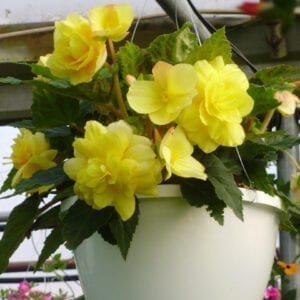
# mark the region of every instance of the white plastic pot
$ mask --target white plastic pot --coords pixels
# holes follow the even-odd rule
[[[280,207],[280,200],[260,192],[242,189],[244,196],[244,222],[240,221],[228,208],[225,212],[225,225],[221,226],[209,216],[205,209],[192,207],[181,197],[179,186],[173,186],[161,185],[160,190],[160,198],[144,198],[140,200],[140,214],[139,221],[126,262],[122,258],[118,248],[103,241],[100,235],[94,235],[82,243],[75,251],[75,257],[82,286],[87,300],[221,300],[261,300],[269,277],[274,256],[278,224],[277,212]]]

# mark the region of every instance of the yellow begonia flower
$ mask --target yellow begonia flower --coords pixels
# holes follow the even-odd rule
[[[157,185],[161,180],[161,164],[154,153],[150,140],[145,137],[133,134],[132,130],[128,124],[123,121],[112,123],[106,127],[96,121],[87,121],[85,128],[85,134],[84,138],[77,138],[74,143],[74,158],[69,159],[64,165],[64,171],[71,179],[75,181],[74,190],[80,199],[85,200],[87,204],[98,210],[108,206],[114,206],[116,210],[124,221],[130,218],[135,210],[135,194],[150,195],[157,195]]]
[[[165,62],[158,62],[153,69],[153,73],[154,81],[137,80],[131,83],[127,96],[128,102],[132,109],[139,113],[145,114],[149,114],[149,117],[154,124],[162,125],[167,124],[175,120],[181,112],[181,110],[191,104],[193,98],[197,93],[196,87],[197,79],[197,75],[192,65],[184,64],[178,64],[173,66]]]
[[[300,265],[298,264],[292,263],[288,263],[281,261],[277,261],[277,264],[284,269],[284,273],[287,275],[291,276],[296,274],[296,272],[300,269]]]
[[[131,25],[134,17],[133,11],[131,6],[125,4],[115,5],[110,4],[110,5],[99,6],[94,8],[89,11],[88,16],[91,26],[94,35],[104,40],[106,39],[110,39],[113,41],[120,41],[126,36]]]
[[[277,108],[277,109],[281,114],[281,115],[285,117],[290,116],[294,114],[297,106],[300,102],[300,100],[297,96],[286,90],[282,91],[278,91],[275,93],[274,98],[280,102],[280,104]]]
[[[57,154],[57,150],[50,149],[50,146],[43,133],[37,131],[34,135],[31,131],[23,128],[20,129],[20,133],[14,141],[15,142],[12,147],[12,151],[11,158],[14,166],[17,171],[12,180],[12,185],[13,187],[17,184],[23,179],[27,179],[32,177],[34,173],[40,170],[46,170],[55,166],[57,164],[53,161]],[[49,189],[52,186],[42,186],[29,192],[33,192],[37,191],[41,193]]]
[[[54,51],[48,58],[46,62],[52,73],[57,77],[69,79],[71,83],[75,85],[81,83],[91,81],[94,75],[101,67],[105,63],[107,55],[105,43],[104,42],[95,40],[94,36],[89,24],[88,20],[74,13],[68,16],[66,20],[55,22],[54,41]]]
[[[204,152],[208,153],[214,151],[219,145],[232,147],[237,146],[243,143],[245,136],[241,123],[243,117],[250,113],[254,105],[254,100],[246,93],[249,86],[248,81],[244,73],[234,64],[224,64],[223,58],[220,56],[209,62],[205,60],[198,61],[195,65],[195,69],[198,75],[198,82],[197,86],[198,94],[195,98],[192,105],[184,109],[182,113],[176,121],[183,128],[191,142],[198,145]]]
[[[178,125],[175,130],[172,126],[164,136],[161,142],[159,151],[160,157],[164,160],[166,165],[167,173],[166,179],[169,179],[173,173],[181,177],[188,178],[192,177],[204,180],[208,179],[205,173],[205,168],[201,163],[191,156],[194,149],[190,142],[189,142],[181,128]]]

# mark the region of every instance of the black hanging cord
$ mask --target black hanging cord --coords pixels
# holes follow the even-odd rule
[[[187,0],[188,3],[190,7],[199,20],[205,25],[208,30],[212,33],[216,31],[216,28],[200,14],[194,5],[191,0]],[[254,73],[256,73],[258,71],[257,69],[245,56],[235,45],[230,42],[231,47],[233,52],[245,62],[250,68],[253,72]]]

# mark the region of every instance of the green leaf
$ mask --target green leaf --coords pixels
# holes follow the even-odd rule
[[[124,79],[128,74],[138,77],[139,74],[143,72],[144,68],[145,56],[145,51],[143,50],[133,43],[127,42],[125,46],[119,48],[118,55],[117,53],[117,58],[119,65],[120,71]]]
[[[254,107],[250,115],[255,116],[259,114],[265,113],[276,107],[280,104],[274,97],[274,95],[276,91],[277,90],[271,87],[260,86],[255,84],[250,84],[248,91],[249,95],[254,99]]]
[[[276,66],[275,66],[264,68],[256,73],[254,77],[254,80],[258,80],[264,84],[273,85],[284,84],[287,82],[291,82],[299,81],[300,79],[300,68],[295,66],[283,65],[278,65]]]
[[[46,272],[50,272],[50,273],[54,272],[58,270],[62,270],[63,271],[65,270],[67,266],[67,262],[66,261],[61,259],[61,253],[58,253],[51,257],[51,261],[46,263],[44,266],[43,271]]]
[[[130,245],[131,242],[138,223],[139,211],[138,205],[136,205],[136,208],[134,213],[132,217],[128,220],[124,222],[121,219],[117,213],[115,213],[113,217],[109,223],[110,230],[114,237],[121,252],[123,258],[126,259]]]
[[[219,158],[212,154],[205,156],[202,160],[202,162],[205,166],[208,177],[209,182],[214,186],[215,192],[218,198],[223,201],[226,205],[232,209],[235,214],[239,219],[243,220],[243,216],[242,193],[238,188],[236,184],[235,180],[230,170],[223,163]]]
[[[38,259],[35,269],[36,270],[40,269],[44,263],[50,256],[52,254],[64,243],[64,241],[62,237],[61,229],[58,225],[58,227],[54,228],[51,232],[47,237],[44,243],[44,246]]]
[[[268,174],[267,171],[267,162],[263,159],[259,159],[258,158],[249,160],[244,159],[244,165],[252,184],[254,188],[265,192],[271,195],[274,195],[274,178],[272,174]]]
[[[297,289],[293,289],[291,290],[290,290],[283,295],[282,300],[296,300],[297,298],[296,299],[297,295]]]
[[[199,46],[190,53],[184,61],[184,62],[192,64],[196,63],[199,60],[207,60],[209,61],[213,59],[218,56],[222,56],[225,64],[232,63],[231,56],[231,46],[226,36],[225,31],[225,27],[218,30],[200,46]]]
[[[53,185],[57,185],[62,183],[68,179],[67,175],[64,173],[63,168],[63,164],[58,164],[58,165],[50,169],[37,171],[31,178],[22,180],[20,183],[15,186],[15,189],[17,193],[22,193],[26,191],[32,190],[34,188],[41,186]]]
[[[60,220],[59,216],[60,212],[60,206],[58,205],[56,206],[51,208],[37,218],[35,222],[32,227],[32,230],[48,229],[53,228],[59,224]]]
[[[4,78],[0,78],[0,83],[12,85],[18,85],[23,83],[23,80],[18,79],[13,77],[8,77],[10,76]]]
[[[299,233],[299,228],[297,231],[297,229],[294,225],[291,220],[291,218],[288,213],[282,210],[278,210],[278,214],[280,225],[280,230],[287,231],[295,234]]]
[[[240,175],[242,167],[241,168],[241,163],[238,156],[237,151],[237,149],[232,147],[224,147],[220,146],[214,153],[223,163],[230,172],[234,175]]]
[[[17,121],[9,124],[9,126],[16,128],[25,128],[31,131],[32,132],[36,132],[36,128],[35,127],[32,123],[32,120],[29,120],[25,119],[23,120]]]
[[[54,80],[59,79],[53,75],[48,67],[43,66],[35,63],[34,63],[30,65],[31,69],[31,72],[36,75],[40,75],[40,76]]]
[[[174,33],[161,35],[154,40],[146,50],[147,53],[150,57],[152,63],[154,64],[159,61],[164,61],[173,64],[179,63],[186,59],[187,55],[198,45],[198,41],[195,35],[189,30],[190,24],[185,24],[184,26]]]
[[[66,213],[62,221],[63,222],[62,233],[63,237],[67,242],[66,246],[70,249],[74,250],[80,245],[83,240],[89,237],[101,227],[107,224],[111,217],[113,212],[113,208],[109,207],[99,210],[94,209],[81,200],[77,200],[74,205],[71,206]]]
[[[206,206],[206,210],[209,212],[210,216],[214,218],[220,225],[224,225],[224,208],[226,207],[225,203],[218,198],[212,185],[209,181],[206,181],[194,179],[184,181],[181,185],[181,190],[184,198],[188,201],[191,206],[199,207]]]
[[[300,144],[300,138],[295,136],[286,135],[284,130],[278,130],[271,132],[266,132],[262,134],[248,134],[246,143],[241,146],[240,148],[245,156],[249,156],[248,150],[251,146],[251,142],[253,144],[252,148],[255,153],[255,147],[258,155],[268,151],[276,151],[276,152],[285,150],[291,148]]]
[[[10,214],[9,218],[4,231],[2,238],[0,242],[0,274],[6,270],[10,257],[19,246],[22,242],[28,233],[38,213],[38,208],[40,203],[40,199],[37,195],[33,195],[14,208]]]
[[[75,121],[79,113],[79,105],[78,101],[72,98],[55,93],[48,89],[41,89],[33,88],[33,93],[32,116],[34,126],[40,128],[59,127],[63,125],[69,125]]]
[[[3,193],[8,190],[12,188],[11,186],[12,180],[15,175],[17,171],[15,168],[14,169],[13,167],[7,176],[2,186],[1,185],[0,194]]]

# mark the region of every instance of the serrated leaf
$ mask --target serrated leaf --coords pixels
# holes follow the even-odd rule
[[[101,227],[107,224],[111,217],[113,212],[113,208],[109,207],[99,210],[94,209],[83,201],[78,199],[75,204],[70,207],[66,213],[62,221],[63,222],[62,233],[63,237],[67,242],[66,246],[70,249],[74,250],[80,245],[83,240],[89,237]]]
[[[10,257],[19,246],[22,242],[28,233],[37,215],[40,202],[38,195],[33,195],[17,206],[11,212],[4,231],[2,238],[0,242],[0,274],[6,270]]]
[[[35,63],[30,65],[31,69],[31,72],[36,75],[40,75],[40,76],[54,80],[59,79],[53,75],[48,67],[46,67]]]
[[[119,48],[118,55],[117,53],[117,58],[119,65],[120,71],[124,79],[128,74],[138,77],[139,74],[143,72],[144,65],[145,59],[145,55],[144,50],[143,50],[133,43],[127,42],[125,46]]]
[[[255,159],[247,160],[246,158],[242,161],[244,161],[245,168],[253,186],[256,189],[263,191],[268,194],[273,195],[274,195],[274,184],[273,175],[267,173],[267,163],[263,158],[261,159],[257,158]]]
[[[270,132],[266,132],[262,134],[247,134],[247,142],[240,148],[244,150],[244,155],[248,156],[249,153],[247,153],[249,145],[249,142],[253,144],[254,151],[257,146],[256,154],[260,154],[264,152],[271,151],[276,151],[276,152],[285,150],[291,148],[300,144],[300,138],[296,136],[285,135],[285,131],[281,130]]]
[[[196,36],[189,30],[190,24],[185,24],[184,26],[174,33],[161,35],[154,40],[146,50],[146,51],[150,58],[152,63],[154,64],[159,61],[164,61],[173,64],[179,63],[186,59],[187,55],[198,45],[198,41]]]
[[[53,207],[38,217],[34,223],[32,227],[32,230],[48,229],[53,228],[58,225],[60,220],[59,218],[60,210],[60,206],[58,205],[54,207]]]
[[[35,126],[32,124],[32,120],[29,120],[26,119],[22,120],[10,123],[9,126],[17,128],[25,128],[31,131],[31,132],[35,132],[36,130]]]
[[[8,77],[10,76],[4,78],[0,78],[0,83],[5,84],[14,85],[18,85],[23,83],[23,80],[18,79],[13,77]]]
[[[123,258],[126,259],[130,245],[138,223],[139,211],[138,205],[137,203],[135,211],[133,215],[130,219],[126,221],[122,221],[118,214],[114,214],[113,218],[110,220],[109,225],[111,232],[113,235],[116,241],[121,253]]]
[[[296,300],[297,298],[296,299],[297,295],[297,289],[292,289],[288,291],[283,295],[282,300]]]
[[[265,113],[276,107],[280,104],[274,97],[274,95],[277,90],[271,87],[260,86],[255,84],[250,84],[248,91],[249,95],[254,99],[254,107],[250,115],[255,116],[259,115],[260,114]]]
[[[300,68],[296,66],[282,65],[278,65],[276,66],[275,66],[264,68],[256,73],[254,77],[255,80],[258,80],[264,84],[273,85],[284,84],[287,82],[292,82],[299,81],[300,79]]]
[[[231,172],[223,163],[219,158],[212,154],[203,157],[202,163],[205,165],[206,173],[207,173],[209,182],[214,186],[215,192],[218,198],[223,201],[228,207],[232,209],[235,214],[239,219],[243,220],[243,214],[242,193],[238,188]]]
[[[22,180],[22,181],[15,186],[15,189],[17,193],[22,193],[33,189],[34,188],[41,186],[53,185],[57,185],[62,183],[68,179],[67,175],[64,173],[63,168],[63,164],[58,164],[58,165],[50,169],[37,171],[31,178]]]
[[[231,56],[231,46],[226,36],[225,32],[225,28],[222,28],[213,33],[211,37],[206,40],[203,45],[199,46],[190,53],[184,61],[184,62],[192,64],[196,63],[199,60],[207,60],[209,61],[213,59],[218,56],[222,56],[225,64],[232,63]]]
[[[34,88],[33,91],[32,117],[34,126],[40,128],[44,128],[59,127],[65,125],[69,125],[75,121],[79,113],[79,105],[78,101],[72,98],[58,94],[46,89],[38,89]]]
[[[98,229],[98,233],[101,235],[104,240],[112,245],[117,245],[117,242],[111,231],[110,226],[109,228],[109,224],[108,224],[104,226],[102,226],[102,227]]]
[[[291,220],[290,216],[286,212],[282,210],[278,210],[278,214],[280,226],[280,230],[287,231],[295,234],[298,233],[299,233],[299,229],[297,230],[294,225],[291,221]]]
[[[11,186],[12,180],[15,175],[17,171],[15,168],[12,168],[6,178],[2,186],[1,185],[0,194],[5,192],[6,191],[7,191],[12,188]]]
[[[35,269],[36,270],[40,269],[44,263],[50,256],[52,254],[64,243],[64,241],[62,237],[61,228],[59,227],[55,227],[47,237],[44,243],[44,246],[38,259]]]
[[[210,182],[201,180],[191,179],[192,180],[184,181],[181,185],[181,190],[184,198],[188,201],[190,205],[197,207],[207,206],[206,209],[209,212],[210,216],[214,218],[220,225],[224,225],[224,208],[226,207],[225,203],[218,198],[212,185]]]

